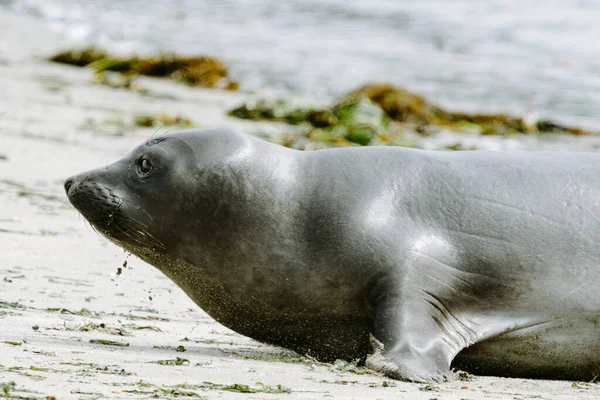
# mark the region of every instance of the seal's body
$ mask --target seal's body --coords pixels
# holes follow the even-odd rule
[[[449,375],[451,365],[473,372],[518,377],[592,379],[600,370],[600,155],[585,153],[531,152],[438,152],[389,147],[349,148],[302,152],[271,144],[242,133],[219,130],[191,130],[152,139],[115,164],[70,178],[65,185],[71,203],[106,237],[163,271],[214,319],[242,334],[325,360],[366,358],[367,363],[395,378],[417,381],[441,381]]]

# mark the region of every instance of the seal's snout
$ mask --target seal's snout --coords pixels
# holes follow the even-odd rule
[[[123,201],[110,186],[100,183],[95,180],[90,179],[90,175],[78,175],[67,179],[64,183],[65,190],[68,198],[72,205],[91,223],[100,229],[107,230],[109,226],[115,224],[115,219],[121,215],[117,214]]]
[[[70,177],[64,182],[64,186],[67,196],[68,196],[70,188],[72,187],[75,181],[74,177]]]
[[[90,175],[87,173],[83,173],[85,174],[74,175],[65,180],[64,184],[64,188],[67,196],[70,200],[79,190],[84,189],[89,180],[90,182]]]

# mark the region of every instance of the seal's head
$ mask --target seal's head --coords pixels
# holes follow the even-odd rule
[[[148,251],[173,254],[181,253],[186,246],[190,248],[214,246],[223,247],[226,241],[232,240],[243,216],[250,215],[244,182],[248,171],[245,161],[253,145],[248,137],[238,132],[214,129],[199,129],[167,134],[149,140],[115,163],[74,176],[66,180],[64,186],[70,202],[91,224],[99,232],[118,245],[139,256]],[[237,218],[232,217],[233,208],[237,213]]]
[[[85,172],[67,179],[64,184],[67,195],[71,203],[91,224],[95,229],[119,245],[131,251],[135,248],[148,248],[155,250],[165,250],[173,239],[174,232],[171,221],[182,219],[174,217],[194,195],[190,189],[196,186],[188,184],[196,178],[189,172],[196,170],[187,164],[195,162],[195,157],[186,141],[176,137],[165,136],[152,139],[134,149],[131,153],[111,165]]]

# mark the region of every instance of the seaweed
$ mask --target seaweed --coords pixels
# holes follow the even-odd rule
[[[178,115],[160,114],[155,115],[138,115],[134,117],[134,125],[140,127],[149,127],[172,126],[176,126],[180,128],[189,128],[194,126],[191,120],[185,117]]]
[[[61,52],[49,58],[50,61],[81,67],[84,67],[96,61],[104,59],[108,57],[107,53],[101,50],[94,48],[86,48],[86,49],[66,51]]]
[[[347,94],[344,99],[367,98],[379,106],[392,120],[403,123],[411,123],[421,125],[437,125],[461,132],[465,128],[475,128],[483,135],[496,135],[533,134],[537,133],[548,134],[587,135],[591,132],[578,128],[568,127],[546,120],[528,123],[523,118],[502,114],[489,114],[454,112],[428,102],[422,97],[401,88],[386,84],[369,84]]]
[[[116,72],[128,76],[135,76],[140,75],[154,77],[166,78],[192,86],[211,88],[217,88],[229,90],[237,90],[239,86],[237,82],[230,78],[228,69],[224,62],[213,57],[203,56],[184,57],[168,53],[146,58],[137,56],[126,58],[111,55],[103,50],[95,48],[88,48],[84,49],[63,51],[49,58],[50,61],[80,67],[86,67],[94,69],[98,74],[107,71]]]
[[[368,99],[346,99],[329,109],[299,108],[291,107],[286,101],[280,100],[273,101],[263,100],[255,102],[249,101],[230,111],[229,115],[238,118],[259,121],[270,121],[283,122],[292,125],[304,125],[309,128],[305,136],[313,140],[332,144],[349,145],[369,145],[376,136],[386,134],[389,121],[380,108]]]
[[[85,332],[98,331],[100,332],[118,336],[131,336],[131,334],[122,327],[109,327],[104,323],[96,324],[86,320],[83,324],[76,327],[66,327],[65,330],[68,331],[76,331]]]
[[[160,365],[167,365],[171,366],[175,365],[177,366],[186,365],[190,365],[190,360],[179,357],[176,357],[176,359],[159,360],[155,362]]]
[[[137,326],[132,328],[135,330],[151,330],[157,332],[161,332],[163,331],[159,328],[154,326],[146,325],[148,326]]]
[[[223,353],[232,355],[246,359],[253,360],[267,361],[274,362],[293,363],[297,363],[307,365],[311,365],[318,364],[327,365],[319,362],[315,359],[308,356],[304,356],[298,355],[294,353],[283,351],[277,354],[271,354],[267,353],[263,354],[244,354],[236,351],[228,350],[222,350]]]
[[[435,117],[444,111],[426,102],[425,99],[404,89],[386,84],[368,84],[345,95],[342,102],[365,98],[368,99],[377,105],[393,120],[401,122],[420,123],[431,123]]]
[[[16,341],[3,341],[4,344],[6,344],[14,346],[22,346],[27,341],[20,341],[22,342]]]
[[[0,388],[2,388],[3,393],[8,395],[10,392],[10,391],[15,389],[16,388],[16,384],[14,381],[10,381],[6,383],[0,383]]]
[[[149,395],[152,397],[163,398],[165,395],[178,397],[181,396],[199,398],[203,398],[200,394],[191,390],[212,391],[223,391],[239,393],[254,393],[277,394],[290,394],[292,390],[280,384],[274,385],[268,385],[261,382],[256,382],[253,386],[241,383],[223,384],[210,382],[206,381],[200,384],[192,384],[186,383],[169,386],[156,385],[142,381],[137,382],[138,389],[122,390],[126,393]]]
[[[211,382],[204,381],[201,387],[207,389],[220,390],[232,392],[243,393],[257,393],[280,394],[288,394],[292,392],[291,389],[279,384],[273,386],[265,384],[261,382],[256,382],[255,386],[246,385],[246,384],[235,383],[228,385],[222,384],[218,384]]]
[[[92,344],[97,344],[111,346],[124,347],[128,347],[130,343],[101,339],[93,339],[89,341]]]
[[[301,108],[293,108],[284,100],[277,100],[273,101],[265,100],[249,101],[231,110],[228,114],[237,118],[258,121],[267,121],[284,122],[293,125],[298,125],[307,121],[312,111],[314,110]]]
[[[485,114],[453,112],[428,102],[422,97],[406,90],[387,84],[368,84],[348,93],[332,106],[323,108],[293,107],[283,100],[267,100],[249,101],[229,111],[229,115],[238,118],[259,121],[275,121],[304,127],[303,136],[314,142],[320,142],[335,146],[366,145],[395,145],[412,146],[402,134],[409,130],[420,136],[428,136],[433,132],[445,129],[460,132],[465,132],[484,135],[562,134],[575,135],[587,135],[592,133],[579,128],[565,126],[546,120],[528,123],[525,119],[504,114]],[[473,150],[458,144],[445,147],[448,150]],[[283,145],[294,146],[294,140],[284,141]]]

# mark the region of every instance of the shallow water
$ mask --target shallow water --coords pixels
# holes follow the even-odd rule
[[[52,25],[53,29],[67,34],[74,43],[85,44],[96,43],[121,52],[175,51],[190,54],[205,53],[225,59],[246,89],[269,89],[322,97],[339,95],[367,81],[391,82],[423,94],[429,99],[452,109],[466,111],[504,111],[521,115],[531,114],[593,129],[600,127],[600,82],[600,1],[518,0],[377,0],[349,2],[345,0],[178,0],[170,2],[154,0],[88,0],[75,3],[69,0],[0,0],[0,7],[35,16]]]

